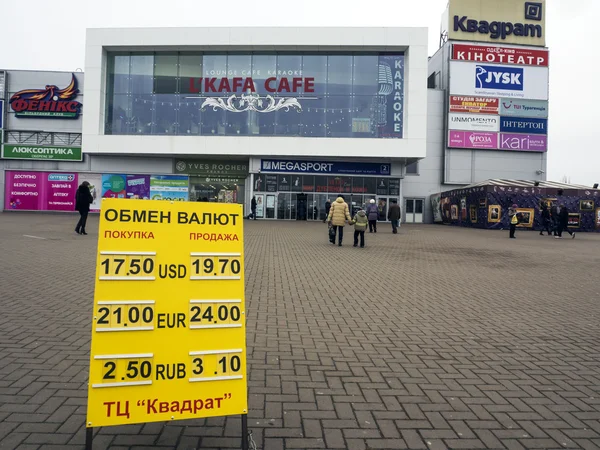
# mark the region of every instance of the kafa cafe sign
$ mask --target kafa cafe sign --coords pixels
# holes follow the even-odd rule
[[[210,76],[191,78],[187,81],[187,92],[203,100],[201,110],[212,108],[214,112],[220,109],[234,113],[246,112],[269,113],[281,110],[308,114],[323,111],[322,104],[316,106],[322,98],[322,92],[328,91],[327,80],[305,75],[301,70],[280,70],[262,74],[250,72],[241,75],[257,75],[257,77],[247,76],[240,76],[236,73],[226,73],[227,77]],[[402,138],[404,110],[404,54],[379,54],[377,68],[378,78],[372,80],[374,94],[371,117],[360,118],[367,121],[366,131],[377,129],[378,136],[384,138]],[[332,108],[331,113],[337,108]]]
[[[79,93],[77,85],[77,80],[73,73],[70,83],[64,88],[54,85],[47,85],[43,88],[35,89],[27,89],[16,92],[9,100],[11,109],[15,112],[15,116],[21,118],[52,118],[77,119],[80,115],[82,104],[75,99]]]

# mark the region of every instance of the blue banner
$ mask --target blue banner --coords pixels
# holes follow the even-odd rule
[[[547,119],[530,118],[502,117],[500,117],[500,131],[502,132],[530,134],[538,134],[547,135]]]
[[[386,163],[381,164],[377,163],[343,162],[319,161],[278,160],[267,160],[263,159],[261,162],[261,171],[266,172],[293,173],[332,174],[368,175],[391,176],[391,165]]]

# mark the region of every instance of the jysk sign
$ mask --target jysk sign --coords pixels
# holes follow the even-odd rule
[[[10,102],[11,109],[15,112],[15,117],[28,118],[34,117],[77,119],[81,111],[82,104],[75,100],[79,92],[77,85],[77,80],[72,73],[72,78],[70,83],[66,87],[62,89],[55,85],[47,85],[42,89],[27,89],[17,92],[11,97]]]
[[[104,199],[102,203],[96,269],[86,427],[92,427],[247,414],[247,387],[245,331],[243,222],[241,205],[118,199]]]
[[[530,117],[541,118],[548,118],[548,102],[545,101],[510,99],[500,99],[500,115],[505,116]]]
[[[453,44],[452,60],[471,61],[494,64],[510,64],[521,65],[548,66],[549,53],[548,50],[521,49],[512,47],[488,46],[480,46],[465,44]]]
[[[547,119],[506,117],[500,117],[500,131],[508,133],[521,133],[534,134],[547,135]]]
[[[473,62],[450,61],[450,94],[455,95],[465,95],[498,97],[543,100],[548,100],[548,67],[525,66],[521,67],[515,66],[481,64]]]
[[[20,145],[5,144],[2,149],[1,157],[5,159],[27,159],[50,160],[73,161],[82,161],[82,149],[79,147],[52,147],[42,146]]]
[[[540,46],[545,46],[545,0],[532,1],[516,0],[503,0],[499,2],[495,0],[451,0],[449,6],[448,39],[453,40],[463,40],[489,42],[496,42],[500,41],[504,43]]]
[[[353,162],[304,161],[288,160],[265,160],[263,159],[261,163],[261,171],[266,172],[303,173],[328,174],[374,175],[388,176],[391,175],[391,168],[390,164],[365,163]]]

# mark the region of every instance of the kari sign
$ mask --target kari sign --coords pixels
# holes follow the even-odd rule
[[[548,66],[549,53],[548,50],[524,49],[508,47],[492,46],[481,46],[462,44],[454,44],[453,47],[452,59],[463,61],[471,61],[494,64],[513,64],[517,65]]]
[[[451,113],[449,116],[449,130],[487,131],[494,132],[499,131],[499,116],[465,114]]]
[[[500,66],[468,62],[450,61],[450,91],[454,96],[459,94],[466,95],[500,97],[521,99],[548,100],[548,67],[525,66],[521,67],[513,66]]]
[[[448,147],[455,148],[478,149],[498,149],[498,133],[479,132],[457,131],[450,131],[448,139]]]
[[[530,100],[508,99],[500,99],[500,115],[505,116],[530,117],[539,118],[548,118],[548,101]]]
[[[267,160],[263,159],[261,162],[262,172],[269,172],[304,173],[329,174],[375,175],[389,176],[391,166],[388,164],[349,162],[308,161],[284,160]]]
[[[74,211],[75,207],[74,202],[78,179],[77,174],[69,173],[36,172],[30,171],[18,172],[6,171],[5,200],[5,209],[10,210]]]
[[[500,117],[500,132],[519,133],[523,133],[547,135],[547,119],[506,117]]]
[[[498,114],[499,108],[499,98],[476,97],[456,96],[450,96],[450,112],[460,112],[480,114]]]
[[[547,136],[533,135],[523,134],[501,133],[500,135],[499,148],[505,150],[529,151],[534,152],[543,152],[547,151]]]

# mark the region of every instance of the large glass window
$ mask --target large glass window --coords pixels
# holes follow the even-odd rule
[[[178,52],[108,53],[105,134],[276,136],[383,138],[402,138],[403,116],[397,111],[404,111],[404,57],[402,53],[345,53],[263,52],[259,53]]]

